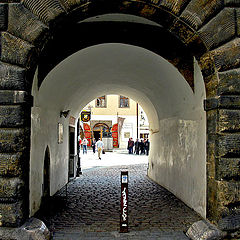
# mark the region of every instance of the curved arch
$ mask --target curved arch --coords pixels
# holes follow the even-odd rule
[[[95,127],[96,128],[101,126],[105,126],[109,132],[109,126],[105,123],[96,123],[93,127],[93,131]]]
[[[48,144],[47,147],[45,142],[44,144],[39,147],[37,151],[37,155],[39,155],[39,159],[36,160],[38,161],[34,161],[34,154],[35,153],[31,152],[30,163],[30,168],[31,170],[29,175],[30,181],[30,196],[29,198],[31,207],[30,210],[30,215],[31,215],[47,202],[50,196],[50,173],[51,169],[50,160],[51,162],[50,149]],[[38,179],[39,188],[35,189],[35,180],[33,179]],[[38,199],[37,201],[35,200]]]
[[[41,53],[43,48],[49,43],[49,41],[59,27],[68,27],[79,21],[99,15],[114,13],[127,14],[145,18],[162,26],[183,43],[183,45],[187,46],[192,55],[200,57],[212,47],[220,44],[234,37],[235,33],[234,22],[230,30],[224,29],[226,36],[222,35],[220,41],[218,37],[219,33],[215,27],[218,25],[218,21],[222,16],[226,17],[228,21],[234,21],[231,17],[231,12],[225,9],[225,5],[231,6],[231,4],[225,4],[221,1],[216,1],[204,3],[195,0],[181,1],[172,1],[168,0],[158,3],[159,2],[117,1],[101,1],[101,4],[97,1],[85,2],[60,1],[59,0],[39,2],[33,2],[30,0],[24,0],[19,4],[14,4],[9,6],[9,13],[10,11],[8,33],[2,34],[3,49],[10,50],[8,47],[10,41],[14,41],[17,47],[26,49],[26,51],[21,52],[22,58],[9,58],[9,54],[3,54],[3,61],[32,69],[29,73],[30,83],[32,80],[32,70],[35,64],[36,55],[34,49],[35,44],[39,45],[37,53]],[[205,69],[204,74],[208,75],[207,71],[215,68],[214,59],[207,57],[208,64],[203,63],[201,68]],[[211,30],[215,36],[211,41],[208,37]],[[24,19],[21,21],[15,22],[18,17]],[[214,21],[209,21],[212,17]],[[20,27],[19,23],[24,23]],[[205,25],[207,26],[201,29]]]
[[[37,77],[35,83],[35,90],[36,94],[34,94],[35,105],[38,106],[40,101],[44,99],[48,99],[48,108],[55,109],[54,104],[60,102],[62,110],[71,108],[71,114],[76,117],[80,110],[95,97],[108,94],[120,94],[125,95],[140,103],[141,106],[146,110],[153,132],[158,131],[158,120],[161,114],[170,116],[169,109],[166,105],[158,104],[158,106],[153,104],[153,99],[149,99],[150,94],[161,96],[162,102],[169,101],[170,106],[174,106],[176,102],[180,101],[180,92],[187,88],[189,98],[193,94],[182,76],[172,65],[162,58],[155,54],[142,48],[124,44],[102,44],[90,47],[73,54],[64,60],[50,72],[46,78],[47,86],[44,82],[39,91],[36,86],[37,82]],[[154,87],[145,88],[145,81],[151,81],[148,78],[148,68],[159,73],[150,78]],[[53,89],[61,82],[65,87],[62,88],[63,92],[59,90],[54,94],[52,94]],[[88,91],[80,95],[78,94],[82,86],[86,86],[86,82],[89,85]],[[165,89],[168,88],[176,89],[171,100]],[[87,79],[87,75],[88,69],[92,69],[90,79]],[[167,75],[169,71],[174,73],[174,77],[171,78]],[[132,85],[127,84],[130,77],[132,80]],[[61,102],[62,96],[64,96],[67,101]],[[164,81],[158,86],[159,78]],[[129,72],[130,66],[134,68],[130,74]],[[74,82],[67,81],[71,76]],[[175,79],[179,80],[178,86],[175,83]],[[126,55],[129,55],[129,59],[124,59]],[[143,58],[145,63],[144,68],[142,64]],[[68,74],[74,72],[74,77]],[[140,83],[139,79],[146,79]],[[96,85],[96,81],[103,82]],[[155,109],[158,108],[158,114]],[[108,68],[105,72],[106,65]],[[141,90],[144,89],[145,93]],[[42,95],[40,94],[46,92]]]
[[[170,35],[181,41],[183,45],[188,46],[188,51],[183,51],[186,58],[186,52],[190,52],[193,55],[201,55],[207,50],[197,32],[196,26],[200,27],[198,23],[199,19],[205,20],[205,19],[219,11],[223,8],[222,4],[215,3],[207,7],[205,15],[201,15],[202,13],[197,7],[198,3],[195,3],[197,12],[196,18],[192,18],[190,22],[189,21],[188,16],[188,4],[183,1],[177,1],[174,3],[163,2],[158,4],[155,3],[130,1],[129,2],[121,1],[116,2],[112,1],[102,1],[100,5],[97,1],[95,2],[77,3],[73,4],[67,1],[63,4],[56,0],[53,2],[36,3],[32,4],[30,0],[24,0],[21,4],[10,6],[11,17],[8,19],[14,21],[14,17],[18,16],[24,19],[24,23],[30,20],[27,30],[25,25],[17,28],[15,23],[10,23],[9,32],[14,35],[23,39],[31,44],[39,44],[41,49],[40,54],[45,46],[49,50],[47,46],[54,35],[60,27],[61,37],[67,36],[68,34],[61,30],[65,28],[68,29],[77,22],[94,16],[113,13],[127,14],[142,17],[158,24],[169,31]],[[26,46],[29,50],[23,54],[27,54],[25,58],[19,61],[19,65],[26,64],[26,67],[32,68],[36,62],[33,58],[37,56],[31,52],[33,46],[20,42],[19,44],[27,45]],[[187,65],[185,60],[185,64],[180,62],[179,67],[184,73],[184,67],[181,65]],[[170,60],[173,64],[180,61],[175,59]],[[32,13],[37,16],[40,20],[34,19]],[[7,41],[10,36],[4,35]],[[187,76],[190,74],[186,72],[185,77]],[[49,28],[51,37],[48,37],[49,33]],[[71,48],[71,43],[67,45]],[[44,77],[47,73],[42,73]],[[157,36],[156,33],[152,40]],[[192,11],[192,7],[190,4],[190,8]],[[58,28],[54,27],[58,24]],[[32,70],[29,75],[31,77]],[[190,23],[194,26],[189,26]],[[19,31],[20,28],[24,31]],[[23,30],[26,29],[27,33]],[[40,22],[42,20],[44,24]],[[184,15],[180,18],[178,17]]]
[[[191,51],[175,36],[161,26],[150,21],[147,21],[141,18],[136,18],[136,22],[130,22],[126,21],[122,22],[113,20],[119,15],[112,14],[110,22],[104,20],[108,15],[97,16],[97,21],[88,19],[82,22],[80,22],[66,29],[62,28],[57,31],[52,38],[45,46],[45,47],[41,53],[38,68],[38,83],[39,87],[46,76],[56,65],[66,58],[78,51],[95,45],[110,43],[120,43],[142,47],[151,51],[163,57],[175,66],[184,77],[188,83],[192,88],[194,87],[193,76],[193,56]],[[67,48],[62,48],[63,45],[71,46]],[[131,18],[134,16],[128,15],[126,17]],[[166,47],[168,44],[172,48]],[[94,36],[91,35],[94,31]]]
[[[197,30],[210,19],[219,13],[224,7],[224,3],[221,1],[216,1],[204,3],[200,1],[190,0],[175,1],[169,0],[159,2],[150,1],[152,2],[144,1],[105,1],[97,2],[99,1],[74,2],[66,0],[63,2],[58,0],[50,1],[46,1],[40,4],[36,3],[33,4],[31,0],[23,0],[22,3],[27,8],[43,22],[51,27],[51,26],[55,26],[55,22],[61,22],[62,26],[66,20],[68,25],[74,21],[83,20],[87,18],[99,15],[111,13],[121,13],[139,16],[157,23],[163,26],[180,39],[183,43],[187,45],[191,44],[193,49],[197,52],[202,52],[207,49],[202,41],[205,38],[198,37]],[[201,46],[201,51],[199,47],[199,46]]]

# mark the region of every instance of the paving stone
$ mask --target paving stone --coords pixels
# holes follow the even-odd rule
[[[147,240],[145,239],[152,240],[157,240],[155,239],[164,240],[186,240],[190,239],[188,238],[181,232],[176,232],[178,231],[172,232],[162,232],[156,231],[158,232],[150,231],[140,231],[142,232],[121,233],[121,234],[117,232],[99,233],[81,233],[83,232],[76,233],[72,233],[58,232],[54,234],[53,239],[60,240],[60,239],[79,240],[79,239],[84,240],[100,240],[115,239],[124,240],[128,239],[137,240]]]
[[[201,220],[200,216],[178,199],[174,195],[152,181],[146,176],[147,170],[147,164],[135,164],[137,165],[107,167],[95,168],[84,170],[82,175],[68,184],[67,191],[67,198],[65,188],[53,197],[45,208],[36,216],[45,222],[47,226],[54,235],[53,239],[114,239],[112,233],[118,233],[119,229],[120,211],[120,173],[123,168],[129,170],[129,231],[128,235],[115,235],[116,239],[182,239],[187,239],[184,233],[195,222]],[[91,234],[92,238],[88,238]]]

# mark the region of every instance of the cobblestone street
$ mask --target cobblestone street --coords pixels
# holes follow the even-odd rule
[[[134,239],[187,239],[183,233],[187,230],[192,223],[199,220],[200,217],[172,194],[160,186],[153,182],[146,176],[147,170],[147,157],[143,156],[130,156],[126,154],[107,153],[104,155],[105,161],[105,165],[108,160],[114,161],[116,154],[120,162],[125,163],[123,159],[132,158],[131,165],[114,166],[104,166],[104,160],[95,167],[91,166],[90,162],[84,166],[84,157],[82,157],[83,171],[83,175],[68,184],[66,198],[66,189],[62,189],[60,193],[56,194],[48,205],[45,215],[40,217],[54,234],[53,239]],[[119,234],[120,190],[120,174],[121,170],[129,170],[129,233],[124,235]],[[88,158],[93,156],[92,153],[88,153]],[[85,155],[85,161],[90,161]]]

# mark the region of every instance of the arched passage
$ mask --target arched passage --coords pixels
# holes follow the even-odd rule
[[[56,144],[56,124],[61,123],[66,130],[69,120],[59,116],[59,111],[69,109],[72,116],[78,117],[79,111],[89,102],[98,96],[109,94],[121,94],[127,96],[140,103],[148,117],[150,125],[150,138],[152,142],[152,149],[150,153],[148,175],[157,182],[165,186],[202,215],[206,216],[206,175],[205,168],[206,164],[205,151],[206,142],[205,115],[202,103],[205,96],[205,89],[198,63],[194,63],[195,93],[178,70],[163,58],[145,49],[130,45],[113,43],[96,45],[82,50],[68,57],[54,68],[47,76],[38,91],[37,77],[35,80],[33,93],[34,99],[34,109],[38,110],[36,115],[43,126],[38,130],[35,126],[38,121],[32,123],[32,132],[36,131],[36,140],[32,139],[31,152],[36,154],[33,164],[38,165],[36,158],[40,157],[37,148],[42,146],[36,146],[33,142],[48,142],[52,150],[52,174],[51,193],[53,194],[68,181],[63,171],[67,161],[67,137],[61,145]],[[37,198],[33,193],[31,210],[34,214],[33,202],[39,202]],[[36,178],[36,174],[32,174],[30,181]],[[39,187],[35,186],[34,191]]]
[[[39,63],[39,57],[44,47],[54,35],[55,30],[64,24],[68,26],[77,21],[101,14],[112,13],[125,13],[144,17],[162,25],[165,29],[178,38],[198,59],[200,63],[207,89],[206,94],[205,108],[207,112],[208,137],[207,166],[208,192],[207,196],[208,208],[208,217],[216,222],[220,219],[232,214],[237,214],[239,206],[239,192],[234,190],[239,188],[238,174],[239,170],[238,161],[240,151],[238,142],[239,138],[239,90],[238,86],[239,72],[239,19],[238,8],[239,4],[235,1],[172,1],[168,0],[159,2],[129,1],[96,1],[82,3],[78,1],[38,1],[24,0],[19,3],[11,3],[1,4],[2,19],[1,24],[1,117],[1,154],[4,164],[1,165],[1,183],[10,187],[8,191],[2,191],[1,206],[2,217],[1,224],[5,226],[18,226],[25,220],[28,213],[28,205],[26,201],[28,193],[28,170],[30,151],[30,109],[31,103],[30,92],[32,77],[36,67]],[[20,193],[14,190],[23,189]],[[12,184],[16,177],[18,181]]]

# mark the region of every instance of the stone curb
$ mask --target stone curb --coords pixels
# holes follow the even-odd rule
[[[219,230],[216,226],[205,220],[201,220],[194,223],[192,225],[188,230],[186,234],[191,240],[219,240],[223,239],[226,235],[226,233]]]
[[[48,229],[44,223],[40,220],[36,218],[31,218],[20,227],[18,228],[6,228],[4,227],[0,228],[0,239],[3,240],[10,240],[8,239],[15,240],[50,240],[50,233]]]

